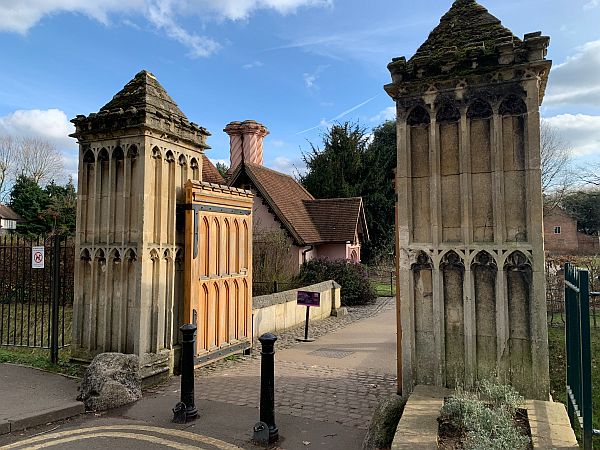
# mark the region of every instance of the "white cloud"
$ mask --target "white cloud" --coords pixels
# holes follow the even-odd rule
[[[305,173],[306,169],[304,163],[301,159],[295,159],[293,160],[287,157],[283,156],[277,156],[269,166],[274,170],[290,175],[294,176]]]
[[[597,76],[600,71],[600,40],[587,43],[580,47],[575,55],[568,57],[564,63],[555,66],[550,75],[548,94],[545,100],[545,105],[563,105],[567,104],[592,105],[594,106],[600,103],[600,77]]]
[[[264,65],[261,61],[260,61],[257,60],[250,63],[248,63],[242,66],[245,69],[251,69],[261,67]]]
[[[319,87],[316,83],[320,76],[324,71],[330,67],[329,65],[320,65],[311,73],[303,73],[303,77],[305,84],[308,89],[316,89]]]
[[[318,78],[319,77],[315,74],[303,73],[303,77],[306,87],[310,89],[314,87],[315,83]]]
[[[228,167],[229,167],[231,161],[223,159],[219,159],[209,158],[209,159],[215,166],[220,163]]]
[[[259,10],[266,10],[271,9],[283,15],[293,13],[302,7],[331,7],[333,4],[333,0],[186,0],[185,3],[192,7],[202,11],[207,9],[222,18],[232,20],[246,20],[252,14]]]
[[[287,145],[286,144],[283,140],[271,140],[269,144],[276,148],[281,148]]]
[[[575,156],[600,156],[600,116],[595,116],[580,114],[564,114],[546,118],[545,121],[558,131],[563,139],[573,148],[573,152]]]
[[[584,4],[583,9],[585,11],[590,10],[595,8],[600,4],[600,0],[590,0],[590,1]]]
[[[17,137],[32,137],[41,138],[48,141],[56,146],[57,150],[62,153],[66,175],[73,176],[75,184],[77,180],[78,162],[78,146],[76,140],[68,136],[76,130],[70,122],[67,116],[62,110],[56,109],[41,110],[39,109],[32,109],[30,110],[17,110],[7,115],[0,117],[0,135],[11,135]]]
[[[45,17],[61,13],[73,13],[82,14],[107,25],[112,15],[137,16],[141,15],[152,25],[162,31],[170,38],[189,48],[191,57],[206,57],[218,51],[221,45],[213,39],[187,30],[178,24],[178,18],[194,16],[201,21],[212,20],[247,20],[253,14],[261,10],[273,10],[281,14],[294,13],[299,7],[321,7],[332,6],[334,0],[124,0],[1,0],[0,5],[0,31],[13,32],[25,34]],[[129,24],[134,23],[125,18],[126,22],[120,22]]]
[[[396,119],[396,108],[393,106],[391,106],[386,108],[371,118],[370,119],[371,122],[381,123],[382,122]]]
[[[172,0],[148,0],[147,9],[147,16],[151,23],[160,29],[164,30],[168,37],[186,46],[190,51],[189,55],[193,58],[209,56],[219,50],[220,44],[208,37],[189,32],[176,23]]]
[[[33,109],[31,110],[17,110],[5,116],[0,117],[0,133],[8,134],[16,136],[27,136],[38,137],[50,140],[58,146],[74,147],[77,141],[67,136],[75,131],[74,127],[69,121],[66,114],[62,111],[58,109],[51,109],[45,110]]]

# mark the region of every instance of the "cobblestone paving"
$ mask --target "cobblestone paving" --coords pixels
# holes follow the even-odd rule
[[[389,374],[334,368],[321,365],[317,366],[276,359],[276,376],[275,385],[276,413],[308,418],[326,422],[335,422],[348,426],[366,429],[379,398],[396,392],[396,377]],[[241,406],[258,406],[260,390],[260,369],[259,350],[250,356],[243,356],[215,363],[197,370],[196,393],[197,397]],[[318,337],[394,307],[394,299],[380,298],[372,305],[348,308],[348,315],[338,318],[332,317],[313,324],[310,329],[311,337]],[[299,326],[278,334],[277,351],[296,345],[296,337],[303,335],[303,327]]]

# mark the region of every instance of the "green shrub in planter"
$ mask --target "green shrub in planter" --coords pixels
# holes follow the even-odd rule
[[[342,305],[346,306],[363,305],[374,301],[376,297],[376,293],[374,288],[368,278],[366,267],[360,263],[356,263],[343,259],[314,259],[304,263],[301,267],[299,277],[302,285],[308,285],[330,280],[335,280],[341,287],[341,297]]]
[[[449,420],[459,429],[463,430],[464,435],[463,450],[521,450],[526,448],[530,442],[529,437],[522,435],[519,429],[515,428],[514,417],[517,409],[524,400],[513,387],[493,381],[482,381],[475,392],[469,392],[459,388],[455,389],[455,394],[446,401],[440,412],[440,419]]]

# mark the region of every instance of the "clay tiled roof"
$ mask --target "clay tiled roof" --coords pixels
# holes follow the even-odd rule
[[[468,49],[480,49],[486,53],[493,52],[499,44],[509,42],[517,43],[521,42],[511,31],[503,26],[500,20],[489,13],[487,9],[480,5],[474,0],[456,0],[450,9],[441,19],[439,24],[430,34],[428,38],[419,48],[411,60],[422,58],[437,58],[451,51],[456,52],[457,57],[465,56]]]
[[[112,111],[120,108],[126,110],[131,107],[142,108],[149,106],[153,107],[157,110],[169,116],[173,115],[179,118],[186,118],[185,115],[152,73],[142,70],[117,93],[112,100],[102,107],[99,111]]]
[[[304,201],[305,207],[314,226],[319,231],[319,238],[320,242],[354,242],[359,225],[366,231],[364,224],[359,222],[364,216],[362,200],[359,196],[354,198],[322,199]]]
[[[206,155],[203,155],[202,160],[202,181],[212,183],[223,185],[227,184],[225,180],[215,166],[209,159]]]
[[[0,219],[13,220],[20,222],[24,221],[24,220],[20,215],[15,212],[9,207],[5,205],[0,205]]]
[[[303,186],[290,176],[256,164],[245,162],[238,167],[230,179],[229,184],[234,186],[242,181],[245,175],[254,186],[260,195],[278,219],[285,227],[298,245],[354,241],[356,231],[360,221],[363,230],[366,230],[361,198],[342,199],[315,199]]]

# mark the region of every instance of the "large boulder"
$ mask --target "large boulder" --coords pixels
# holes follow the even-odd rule
[[[135,355],[129,355],[118,353],[103,353],[96,356],[86,370],[80,388],[80,393],[77,400],[84,402],[87,411],[102,411],[114,408],[137,401],[142,397],[141,380],[139,365],[139,358]]]

